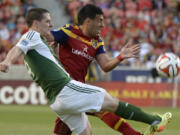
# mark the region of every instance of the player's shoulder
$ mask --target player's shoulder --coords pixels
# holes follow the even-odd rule
[[[68,30],[71,30],[73,27],[73,25],[69,24],[67,24],[62,27],[60,27]]]
[[[36,31],[32,30],[30,30],[26,32],[22,37],[24,39],[32,41],[32,40],[36,40],[40,39],[40,33]]]
[[[27,32],[23,34],[18,43],[22,44],[23,45],[28,45],[29,43],[33,43],[41,41],[40,33],[37,32],[32,30],[31,30],[27,31]]]
[[[67,31],[71,31],[71,30],[73,26],[69,24],[66,24],[66,25],[59,27],[50,31],[54,32],[63,31],[69,30]]]
[[[71,24],[67,24],[63,26],[58,28],[60,30],[71,30],[73,26]]]

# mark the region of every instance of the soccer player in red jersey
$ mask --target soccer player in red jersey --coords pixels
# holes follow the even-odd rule
[[[92,135],[92,131],[85,112],[99,112],[102,110],[114,112],[117,116],[121,116],[126,119],[129,119],[149,124],[149,133],[145,135],[150,135],[151,130],[154,130],[151,132],[160,132],[165,129],[166,126],[170,121],[173,115],[169,112],[162,115],[153,115],[146,113],[138,107],[128,103],[120,101],[112,97],[102,88],[89,85],[73,80],[69,75],[64,69],[61,64],[57,59],[49,45],[45,41],[43,37],[49,30],[52,27],[50,14],[47,10],[39,8],[29,10],[29,11],[26,17],[26,21],[29,27],[29,31],[23,35],[19,42],[8,53],[6,58],[0,64],[0,71],[7,72],[14,61],[18,59],[19,56],[24,55],[24,57],[26,64],[29,68],[29,73],[31,73],[32,78],[35,82],[39,84],[44,91],[49,101],[51,109],[55,112],[62,118],[64,122],[68,124],[71,129],[77,135]],[[120,55],[114,61],[119,61],[124,58],[135,57],[139,50],[140,49],[138,45],[133,45],[131,46],[127,45],[120,51]],[[76,53],[79,54],[86,58],[90,58],[85,54]],[[44,68],[39,68],[41,66]]]
[[[103,14],[102,10],[100,8],[90,4],[88,4],[81,9],[78,14],[78,25],[66,25],[56,30],[52,30],[51,33],[53,35],[48,35],[47,40],[50,41],[54,41],[60,44],[59,49],[59,59],[68,73],[70,74],[73,79],[83,82],[85,82],[85,77],[87,73],[88,67],[95,58],[101,68],[104,72],[108,72],[115,68],[123,59],[124,55],[129,55],[124,52],[122,47],[123,54],[119,54],[116,58],[110,58],[106,53],[104,47],[104,43],[100,36],[101,29],[104,25],[104,21]],[[113,113],[107,112],[103,112],[100,114],[96,115],[107,124],[111,128],[120,132],[124,135],[143,135],[135,130],[123,119]],[[54,135],[71,135],[72,132],[70,130],[58,117],[56,123],[54,130]],[[144,135],[150,135],[145,132]]]

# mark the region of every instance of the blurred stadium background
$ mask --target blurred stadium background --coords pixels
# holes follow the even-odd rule
[[[23,33],[27,31],[27,26],[25,22],[25,15],[30,8],[39,7],[46,8],[51,12],[54,28],[57,28],[67,23],[76,23],[76,15],[79,8],[86,3],[93,3],[101,7],[104,12],[105,20],[105,26],[102,31],[102,37],[104,38],[106,51],[113,57],[117,56],[118,52],[127,40],[131,40],[135,43],[140,42],[141,46],[140,57],[138,60],[130,59],[122,63],[110,73],[103,73],[95,62],[91,64],[87,77],[87,82],[96,85],[104,87],[110,94],[123,100],[142,107],[146,110],[152,112],[160,112],[171,111],[174,116],[172,123],[168,127],[168,129],[159,135],[167,135],[171,134],[176,135],[180,135],[180,107],[180,90],[179,77],[172,79],[165,79],[158,76],[154,68],[156,59],[162,52],[172,52],[180,56],[180,0],[0,0],[0,62],[4,59],[9,49],[14,46]],[[23,59],[21,58],[16,61],[8,74],[0,73],[0,135],[50,135],[53,129],[54,123],[56,116],[50,109],[42,91],[36,84],[32,82],[23,65]],[[120,133],[115,132],[108,128],[98,119],[90,117],[94,134],[103,135],[116,135]],[[131,122],[137,129],[141,130],[147,125]]]

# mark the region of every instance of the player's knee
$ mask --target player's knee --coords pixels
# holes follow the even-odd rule
[[[79,134],[81,135],[92,135],[92,131],[90,129],[86,129],[81,133]]]
[[[103,111],[106,111],[115,112],[118,106],[119,102],[119,100],[115,98],[114,98],[108,94],[105,94],[104,100],[102,108]]]
[[[79,134],[81,135],[92,135],[92,132],[90,123],[88,121],[87,126],[82,133]]]

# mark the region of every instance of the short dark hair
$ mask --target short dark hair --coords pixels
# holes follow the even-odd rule
[[[29,28],[30,27],[31,27],[33,23],[34,20],[41,21],[43,18],[43,14],[45,13],[49,13],[49,11],[45,9],[41,8],[33,8],[29,10],[27,14],[25,20],[26,18],[26,22]]]
[[[86,4],[88,5],[83,6],[78,13],[78,25],[82,25],[85,19],[88,18],[93,19],[97,16],[95,15],[103,15],[103,11],[101,10],[102,9],[96,6],[91,4]]]

